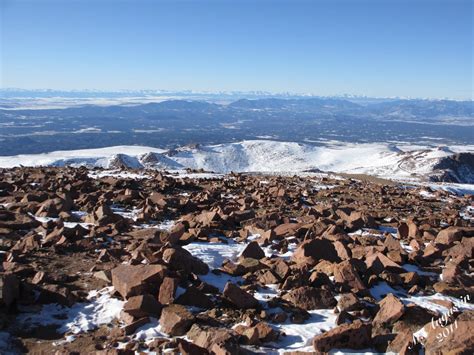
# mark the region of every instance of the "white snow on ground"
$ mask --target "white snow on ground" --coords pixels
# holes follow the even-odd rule
[[[210,269],[217,269],[221,267],[223,262],[225,259],[234,260],[238,257],[245,248],[247,244],[239,243],[230,240],[228,243],[216,243],[198,242],[194,242],[183,247],[187,250],[194,256],[200,259],[209,266]]]
[[[285,333],[286,337],[281,337],[277,343],[267,344],[278,350],[272,353],[282,353],[290,351],[314,351],[312,344],[312,340],[314,336],[320,334],[324,331],[328,331],[336,326],[335,320],[336,322],[337,315],[331,310],[314,310],[308,312],[311,314],[310,318],[302,324],[292,324],[289,320],[282,324],[272,324],[273,327]],[[271,354],[271,349],[265,352]]]
[[[39,312],[24,308],[17,319],[24,326],[38,326],[57,325],[60,332],[75,334],[88,331],[118,319],[125,302],[111,297],[112,287],[97,291],[91,291],[88,297],[89,303],[77,303],[70,308],[65,307],[55,304],[43,305]],[[337,316],[332,309],[310,311],[310,318],[302,324],[292,324],[289,320],[282,324],[270,323],[272,327],[286,333],[277,342],[266,345],[262,350],[269,354],[279,354],[289,351],[312,351],[311,341],[315,335],[336,327],[335,321]],[[183,246],[192,254],[208,264],[211,270],[219,268],[225,259],[235,261],[249,242],[256,239],[259,235],[252,235],[246,243],[237,243],[233,241],[227,243],[212,243],[198,242]],[[370,289],[371,294],[379,301],[388,293],[392,293],[398,296],[405,304],[415,303],[422,307],[441,313],[447,312],[447,308],[429,301],[438,299],[449,300],[460,309],[474,309],[474,305],[466,303],[459,299],[439,294],[428,296],[408,296],[404,290],[396,290],[383,281]],[[167,337],[162,331],[157,319],[152,318],[150,322],[139,329],[131,338],[140,339],[148,342],[157,337]],[[222,291],[226,282],[230,281],[236,283],[242,281],[242,277],[235,277],[222,273],[215,274],[211,271],[206,275],[199,277],[204,281],[217,287]],[[279,294],[276,285],[266,285],[265,289],[261,287],[254,295],[262,304]],[[423,275],[438,276],[436,273],[424,272],[414,265],[406,264],[402,266],[408,271],[414,271]],[[296,245],[290,244],[290,250],[282,256],[290,258]],[[0,351],[7,337],[0,334]],[[375,354],[368,348],[358,353]],[[344,354],[344,350],[330,352],[336,354]],[[280,310],[268,308],[268,312],[272,313]],[[73,336],[61,341],[74,341]],[[269,248],[264,248],[267,255],[271,254]]]
[[[130,210],[120,206],[115,205],[111,205],[111,210],[116,214],[128,219],[133,219],[131,220],[136,221],[138,217],[138,215],[142,210],[143,209],[137,208]]]
[[[438,279],[439,279],[440,276],[441,275],[434,272],[430,272],[421,270],[418,266],[411,264],[403,264],[402,267],[409,272],[416,272],[418,275],[423,276],[427,276],[434,277]]]
[[[407,295],[406,291],[402,289],[396,289],[390,286],[385,282],[380,282],[370,289],[370,292],[374,298],[378,301],[384,298],[387,294],[391,293],[398,297],[405,304],[414,303],[419,306],[441,314],[450,310],[446,307],[445,307],[430,301],[437,300],[451,301],[459,310],[474,310],[474,304],[459,298],[448,296],[438,293],[431,295],[412,295],[414,296]]]
[[[109,159],[118,153],[124,152],[126,154],[132,156],[136,156],[151,152],[162,153],[164,150],[152,147],[142,146],[114,146],[105,148],[63,151],[56,151],[48,153],[36,154],[27,154],[7,157],[5,156],[0,157],[0,167],[7,168],[13,167],[21,165],[26,166],[52,166],[75,165],[87,165],[107,168]]]
[[[185,171],[181,170],[171,170],[170,168],[170,174],[166,174],[165,176],[171,177],[177,179],[185,178],[201,180],[212,179],[220,179],[224,178],[224,174],[214,173],[189,173]]]
[[[75,334],[92,330],[102,325],[106,325],[118,318],[125,302],[111,297],[112,286],[98,291],[91,291],[88,296],[89,303],[76,303],[70,308],[62,306],[58,304],[44,304],[39,312],[32,312],[25,308],[20,308],[20,313],[17,317],[17,321],[25,327],[55,325],[59,326],[58,331],[62,333],[71,333]]]
[[[379,282],[374,286],[370,288],[370,292],[373,297],[378,301],[379,301],[384,298],[387,294],[391,293],[398,297],[404,297],[406,294],[404,290],[398,290],[393,288],[385,282],[383,281],[384,282]]]
[[[435,164],[442,158],[458,152],[474,152],[474,146],[455,146],[445,147],[402,145],[396,146],[385,143],[366,143],[362,144],[335,142],[330,142],[322,146],[300,143],[263,140],[249,140],[236,143],[179,148],[172,152],[157,148],[141,146],[120,146],[96,149],[61,151],[39,154],[0,157],[0,167],[51,165],[55,166],[72,165],[83,165],[107,168],[118,154],[122,154],[123,163],[130,163],[132,168],[147,166],[176,170],[185,168],[202,169],[216,173],[241,172],[294,173],[317,169],[323,171],[339,173],[367,174],[387,178],[414,181],[431,172]],[[143,161],[145,153],[154,153],[155,163]],[[190,174],[191,177],[204,178],[212,176]],[[468,185],[472,191],[472,185]]]
[[[472,194],[474,195],[474,184],[468,184],[446,183],[430,183],[426,185],[431,189],[436,191],[437,190],[441,190],[446,191],[451,194],[457,195]]]
[[[167,334],[162,332],[160,324],[158,319],[151,317],[150,322],[141,327],[137,330],[133,336],[133,339],[139,340],[143,340],[146,342],[152,341],[155,338],[168,338]]]
[[[74,228],[78,225],[86,229],[93,225],[91,223],[79,222],[63,222],[65,228]],[[55,221],[59,220],[59,217],[42,217],[36,216],[30,213],[29,214],[30,216],[34,218],[39,222],[42,223],[46,223],[49,221]],[[77,211],[80,213],[72,212],[72,213],[79,217],[83,215],[82,214],[81,211]]]
[[[207,264],[211,270],[206,276],[201,274],[200,279],[205,282],[216,287],[221,291],[223,291],[225,284],[230,281],[234,283],[242,281],[242,277],[236,277],[228,275],[224,273],[214,274],[212,271],[214,269],[219,269],[222,265],[223,261],[227,259],[235,261],[247,245],[230,241],[228,244],[224,243],[216,243],[196,242],[187,245],[183,247],[190,252],[193,256],[197,257]]]
[[[92,178],[112,177],[126,179],[136,179],[134,180],[150,178],[150,176],[146,174],[138,173],[134,173],[127,171],[122,171],[117,169],[114,169],[110,170],[97,171],[92,171],[87,175]]]
[[[428,191],[424,190],[423,190],[419,192],[420,196],[421,196],[426,199],[432,199],[436,198],[436,195]]]
[[[176,223],[172,220],[165,220],[161,222],[158,224],[153,226],[161,230],[170,231],[175,224]]]
[[[324,330],[328,330],[336,326],[335,321],[337,315],[331,310],[317,310],[308,312],[311,314],[311,318],[302,324],[293,324],[288,321],[283,324],[271,324],[274,328],[282,331],[286,333],[287,337],[281,337],[277,343],[271,344],[263,350],[268,354],[276,354],[298,349],[299,350],[311,349],[311,340],[315,335],[320,333]],[[229,242],[228,244],[220,243],[212,243],[196,242],[183,247],[209,265],[210,269],[220,268],[225,259],[235,261],[244,249],[248,243],[243,243]],[[201,280],[217,287],[222,291],[226,283],[229,281],[236,283],[243,280],[241,277],[234,277],[223,273],[217,274],[210,272],[208,274],[200,277]],[[261,288],[253,294],[256,299],[263,303],[278,295],[278,291],[275,285],[266,285],[267,288]],[[151,333],[161,334],[158,325],[150,325],[150,327],[146,327],[147,331],[146,336]],[[286,253],[282,256],[289,258],[297,244],[290,244],[294,246]],[[279,254],[268,248],[264,248],[266,255]],[[256,239],[259,235],[254,235],[248,238],[248,242]],[[274,309],[270,309],[269,312],[274,312]]]
[[[459,213],[460,217],[464,219],[469,221],[474,222],[474,206],[467,206],[466,208],[462,209]]]
[[[408,297],[403,299],[404,302],[414,303],[421,307],[428,309],[435,312],[439,314],[442,314],[450,310],[448,308],[435,303],[429,301],[434,300],[438,300],[449,301],[453,303],[454,307],[460,310],[474,310],[474,304],[462,299],[444,295],[439,293],[428,296],[414,296]]]

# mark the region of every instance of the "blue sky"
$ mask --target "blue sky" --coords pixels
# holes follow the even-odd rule
[[[306,92],[320,95],[355,94],[374,96],[394,96],[471,98],[473,88],[472,1],[456,0],[387,0],[267,1],[197,0],[193,1],[31,0],[0,0],[1,6],[1,87],[71,89],[183,89],[217,91],[222,90],[263,90],[281,92]]]

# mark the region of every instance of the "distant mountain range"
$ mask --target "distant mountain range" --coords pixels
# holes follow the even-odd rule
[[[220,104],[206,101],[177,99],[133,105],[117,105],[105,106],[90,104],[65,108],[66,111],[56,111],[50,109],[42,113],[54,113],[97,114],[111,116],[121,114],[131,114],[138,113],[146,115],[152,115],[159,112],[176,111],[192,112],[196,111],[212,113],[216,111],[224,112],[258,110],[290,112],[295,113],[330,113],[344,114],[356,116],[370,116],[390,118],[394,117],[408,119],[416,118],[425,120],[443,117],[451,117],[474,118],[474,101],[428,100],[392,100],[367,104],[361,104],[347,99],[335,98],[314,98],[273,98],[251,99],[240,99],[227,104]],[[3,110],[10,111],[12,107],[4,104]],[[29,113],[21,110],[21,106],[14,107],[25,114]]]
[[[105,94],[101,92],[69,92],[70,97],[60,92],[46,90],[42,92],[21,91],[22,96],[15,90],[3,90],[0,96],[0,155],[9,155],[104,147],[118,145],[141,145],[173,148],[191,143],[214,144],[253,140],[264,138],[283,141],[324,143],[335,140],[352,143],[395,142],[407,142],[421,144],[474,144],[474,101],[385,99],[375,99],[359,97],[294,97],[289,95],[277,97],[265,93],[223,94],[152,92],[125,92]]]
[[[0,98],[102,98],[141,97],[153,97],[160,96],[180,98],[193,98],[205,100],[221,99],[226,100],[232,99],[237,100],[240,98],[245,99],[286,98],[294,99],[311,98],[334,99],[343,99],[363,103],[369,103],[402,100],[447,101],[459,101],[446,98],[423,98],[401,97],[376,97],[364,95],[344,94],[327,96],[317,95],[310,93],[279,92],[259,91],[241,91],[237,90],[221,91],[176,90],[154,90],[150,89],[134,90],[101,90],[87,89],[67,90],[45,89],[0,88]]]

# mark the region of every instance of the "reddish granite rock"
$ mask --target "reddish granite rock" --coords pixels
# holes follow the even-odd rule
[[[266,256],[264,252],[256,241],[253,241],[248,244],[241,254],[242,259],[243,258],[247,258],[260,259]]]
[[[313,342],[313,348],[317,351],[326,353],[332,349],[355,349],[353,350],[368,348],[371,344],[371,325],[363,323],[360,321],[356,321],[351,324],[343,324],[326,332],[314,337]]]
[[[352,265],[350,261],[346,260],[338,264],[334,268],[334,282],[341,284],[348,289],[352,289],[356,292],[367,289],[361,280],[356,270]]]
[[[374,253],[374,254],[367,256],[365,262],[368,270],[372,272],[375,276],[385,271],[397,273],[402,273],[406,271],[398,264],[394,262],[383,254],[379,252]]]
[[[175,304],[171,304],[163,308],[161,314],[160,321],[161,329],[166,333],[172,336],[180,336],[185,334],[191,327],[195,320],[195,318],[184,306]]]
[[[391,324],[398,320],[404,313],[405,308],[402,302],[396,297],[392,294],[388,294],[384,299],[379,302],[380,308],[375,317],[373,321],[374,324]]]
[[[161,311],[162,306],[156,299],[156,298],[149,294],[143,294],[145,295],[134,296],[129,298],[125,304],[123,310],[127,313],[136,318],[140,318],[148,316],[159,316]]]
[[[316,239],[312,240],[307,240],[300,244],[293,254],[291,260],[298,264],[303,264],[314,265],[321,260],[325,260],[333,262],[338,262],[341,260],[333,244],[330,240],[324,239]]]
[[[222,328],[199,326],[198,324],[194,324],[186,335],[194,344],[206,349],[217,355],[234,354],[239,354],[240,351],[235,334],[230,329]]]
[[[441,244],[448,245],[453,243],[453,242],[461,240],[462,237],[466,234],[472,234],[472,231],[469,232],[465,229],[461,227],[449,227],[440,231],[436,237],[435,242],[437,244]]]
[[[169,304],[174,302],[175,298],[175,293],[178,286],[179,280],[175,278],[167,277],[165,277],[162,282],[159,290],[159,294],[158,299],[161,304]]]
[[[331,308],[336,306],[337,302],[331,292],[327,290],[304,286],[299,288],[293,289],[282,297],[285,300],[296,306],[306,310],[323,309]]]
[[[175,302],[179,304],[207,309],[211,308],[214,304],[209,296],[208,296],[203,292],[194,286],[190,286],[178,297]]]
[[[125,298],[146,293],[150,293],[154,294],[158,292],[162,281],[166,273],[166,267],[159,265],[128,265],[122,264],[112,270],[112,283],[116,291],[118,292]]]
[[[182,270],[188,273],[192,273],[204,275],[208,273],[209,269],[208,265],[199,259],[195,257],[185,249],[180,247],[175,247],[166,249],[163,253],[163,259],[169,266],[173,270]]]
[[[474,349],[474,338],[472,330],[474,326],[474,311],[465,311],[458,316],[455,321],[443,327],[432,327],[431,322],[425,325],[424,329],[429,333],[424,344],[426,355],[463,354],[472,354]]]
[[[230,282],[228,282],[225,286],[223,293],[224,297],[238,308],[259,308],[259,302],[251,295],[236,285]]]

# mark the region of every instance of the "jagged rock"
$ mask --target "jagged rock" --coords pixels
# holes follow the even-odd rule
[[[182,270],[188,273],[193,273],[203,275],[207,274],[209,272],[209,268],[207,264],[195,257],[185,249],[180,247],[175,247],[166,249],[163,253],[163,259],[169,266],[173,270]]]
[[[449,245],[456,241],[459,241],[465,235],[473,236],[474,230],[466,230],[465,228],[459,227],[449,227],[440,231],[436,237],[435,242],[436,244],[440,244]]]
[[[250,258],[257,259],[257,260],[262,258],[266,256],[264,252],[256,241],[253,241],[248,244],[241,254],[242,259],[243,258]]]
[[[305,241],[298,246],[291,258],[295,263],[299,264],[303,264],[314,265],[321,260],[325,260],[333,262],[339,262],[340,259],[334,246],[330,240],[324,239],[314,239]]]
[[[156,299],[156,298],[149,294],[143,294],[145,295],[134,296],[129,298],[125,304],[123,310],[127,313],[136,318],[140,318],[148,316],[159,316],[162,307],[160,303]]]
[[[404,313],[405,308],[402,302],[396,297],[390,293],[382,300],[379,303],[380,308],[375,317],[373,321],[374,324],[392,324],[400,318]]]
[[[208,355],[209,353],[206,349],[197,345],[187,341],[184,339],[177,338],[176,340],[178,343],[178,349],[180,354],[185,355]]]
[[[114,213],[108,205],[103,204],[98,206],[94,209],[93,213],[89,215],[85,218],[85,222],[95,224],[101,226],[118,222],[124,218],[119,215]]]
[[[398,226],[397,231],[397,235],[400,240],[405,239],[407,239],[409,234],[409,228],[407,223],[403,222],[401,222]]]
[[[374,254],[367,256],[365,262],[368,270],[375,275],[382,273],[383,271],[387,271],[395,273],[402,273],[406,271],[399,265],[391,260],[383,254],[379,252],[374,253]]]
[[[123,329],[125,335],[130,335],[134,333],[141,327],[150,322],[150,318],[148,317],[144,317],[139,319],[138,319],[126,325]]]
[[[362,308],[362,304],[357,297],[357,296],[352,293],[343,293],[345,294],[341,294],[337,303],[337,306],[340,311],[346,311],[348,312],[361,309]]]
[[[428,333],[425,343],[424,343],[426,355],[459,354],[472,354],[474,347],[474,338],[472,330],[474,326],[474,311],[465,311],[457,317],[455,322],[442,327],[435,327],[433,328],[431,323],[428,323],[424,328]]]
[[[0,210],[0,228],[3,228],[11,230],[26,230],[37,227],[40,223],[30,216],[26,214],[17,213],[9,212],[11,211]]]
[[[323,289],[319,289],[312,287],[303,286],[292,290],[283,296],[282,298],[292,304],[305,310],[324,309],[331,308],[337,305],[337,301],[336,300],[330,291]]]
[[[371,343],[371,325],[357,321],[350,324],[343,324],[326,332],[314,337],[313,344],[314,349],[319,352],[327,352],[332,349],[346,349],[355,350],[370,347]]]
[[[181,336],[185,334],[191,327],[195,321],[195,317],[184,306],[175,304],[171,304],[163,308],[161,314],[160,321],[161,329],[166,333],[172,336]]]
[[[120,293],[123,298],[126,298],[146,293],[157,294],[162,281],[164,279],[166,272],[166,268],[161,265],[128,265],[122,264],[111,271],[112,279],[112,283],[116,291]]]
[[[194,324],[186,335],[194,344],[209,350],[211,353],[220,354],[239,354],[240,352],[236,337],[233,332],[227,329],[223,328],[206,327]]]
[[[19,251],[22,253],[30,252],[32,251],[40,248],[41,236],[36,234],[35,235],[31,235],[27,236],[24,237],[15,244],[11,249],[13,251]]]
[[[252,308],[258,308],[259,304],[257,300],[251,295],[236,285],[230,282],[225,285],[223,293],[224,297],[228,300],[238,308],[245,308],[243,309]]]
[[[249,327],[244,326],[240,331],[237,329],[235,330],[239,333],[245,338],[245,343],[249,345],[259,345],[263,343],[277,341],[279,337],[279,332],[274,330],[271,326],[264,322],[259,322],[253,326]]]
[[[57,303],[61,305],[71,307],[75,303],[77,299],[71,292],[68,288],[59,285],[53,284],[49,284],[47,285],[43,285],[40,290],[39,297],[37,298],[37,302],[46,304],[53,303]]]
[[[207,296],[204,292],[193,286],[191,286],[186,289],[187,290],[177,298],[175,302],[184,305],[197,307],[207,309],[212,308],[213,304],[214,304],[209,296]]]
[[[334,282],[344,285],[347,289],[351,289],[357,292],[366,289],[365,285],[361,280],[356,270],[352,265],[350,261],[346,260],[338,264],[334,267]]]
[[[158,299],[161,304],[169,304],[174,302],[175,298],[175,294],[179,283],[179,279],[169,277],[165,277],[162,282],[159,290],[159,294]]]

